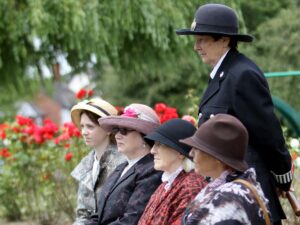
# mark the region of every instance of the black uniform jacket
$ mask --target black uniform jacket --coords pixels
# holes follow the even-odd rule
[[[280,124],[274,113],[274,108],[267,82],[261,70],[249,59],[233,48],[227,54],[220,66],[214,78],[210,81],[199,106],[199,118],[198,125],[200,126],[205,121],[216,114],[220,113],[224,113],[232,115],[238,118],[245,126],[249,133],[249,144],[246,159],[250,167],[255,167],[257,174],[257,178],[261,185],[266,196],[270,201],[270,208],[274,221],[284,218],[284,213],[280,205],[275,189],[275,185],[284,190],[288,190],[290,186],[292,177],[291,170],[291,156],[286,148]]]
[[[162,173],[153,169],[153,156],[149,153],[136,163],[121,177],[122,172],[127,165],[127,162],[120,164],[112,173],[108,178],[103,186],[99,197],[98,210],[98,215],[93,215],[91,219],[85,224],[92,225],[100,224],[103,225],[132,225],[137,224],[139,219],[143,212],[152,194],[161,183],[161,177]]]

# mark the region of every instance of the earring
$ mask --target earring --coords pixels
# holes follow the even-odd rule
[[[146,148],[146,144],[147,143],[143,142],[143,148]]]

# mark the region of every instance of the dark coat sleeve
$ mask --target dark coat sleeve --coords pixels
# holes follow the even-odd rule
[[[160,180],[161,178],[161,173],[156,171],[152,168],[151,168],[146,171],[139,177],[138,177],[136,182],[136,186],[132,194],[129,199],[126,209],[123,215],[113,222],[108,224],[111,225],[130,225],[137,224],[153,192],[154,192],[161,182]]]
[[[247,128],[250,137],[249,142],[252,145],[259,151],[267,165],[274,175],[283,175],[289,173],[291,169],[291,158],[289,152],[286,147],[280,124],[274,113],[274,109],[267,82],[263,76],[259,71],[251,70],[245,70],[235,78],[234,90],[231,97],[233,109],[236,115]],[[276,179],[277,181],[277,186],[285,190],[289,189],[291,182],[286,183]]]

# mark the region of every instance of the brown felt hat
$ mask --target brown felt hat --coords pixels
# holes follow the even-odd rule
[[[248,166],[245,160],[245,154],[247,149],[248,143],[248,134],[247,130],[243,124],[236,118],[230,115],[226,114],[218,114],[211,118],[201,125],[193,136],[179,141],[185,144],[204,152],[221,161],[225,164],[236,170],[241,171],[245,171],[248,167]]]
[[[125,108],[123,114],[119,116],[111,116],[103,118],[100,118],[98,121],[101,127],[105,130],[109,132],[111,132],[113,128],[118,127],[126,128],[134,130],[145,135],[149,134],[150,133],[160,125],[160,121],[158,116],[154,110],[148,106],[143,104],[142,104],[135,103],[130,105]]]

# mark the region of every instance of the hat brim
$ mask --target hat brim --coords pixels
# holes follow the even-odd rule
[[[158,123],[153,122],[144,120],[137,118],[128,117],[124,116],[109,116],[104,118],[100,118],[98,121],[101,127],[108,132],[111,132],[113,128],[118,127],[122,127],[131,129],[146,135],[154,131],[159,125]]]
[[[242,171],[242,172],[248,169],[248,165],[246,161],[245,160],[241,161],[235,160],[231,158],[229,158],[223,155],[217,153],[217,151],[213,150],[213,147],[207,145],[199,140],[198,138],[196,141],[194,136],[192,136],[192,137],[181,140],[180,141],[180,142],[185,144],[196,149],[204,152],[217,159],[221,161],[232,168],[237,170],[238,171]]]
[[[182,149],[182,148],[168,138],[157,132],[154,132],[144,137],[145,140],[156,141],[169,147],[180,153],[186,157],[192,160],[192,157],[189,156],[188,153],[183,150]]]
[[[76,104],[71,110],[71,117],[72,121],[79,130],[80,128],[80,115],[83,110],[89,111],[95,114],[100,116],[101,117],[106,117],[107,115],[94,107],[90,105],[84,104]]]
[[[178,29],[180,30],[176,30],[176,34],[179,35],[219,35],[231,37],[234,37],[236,40],[244,42],[252,42],[254,39],[254,37],[250,35],[246,34],[234,34],[218,32],[201,31],[194,31],[190,29]]]

